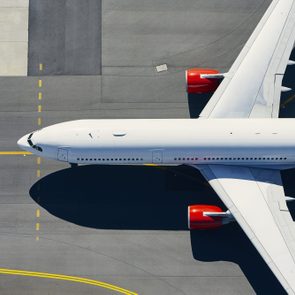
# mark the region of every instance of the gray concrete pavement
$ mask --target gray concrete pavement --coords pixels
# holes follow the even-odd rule
[[[86,0],[82,1],[78,0],[30,0],[29,39],[29,65],[28,69],[29,75],[39,75],[39,62],[44,64],[43,75],[97,75],[101,73],[101,0]]]
[[[0,22],[1,26],[0,33],[0,76],[27,76],[28,60],[28,30],[29,0],[9,0],[11,1],[4,0],[0,0]]]
[[[34,156],[0,156],[0,264],[0,268],[21,269],[85,277],[113,284],[141,294],[153,295],[228,294],[284,294],[279,284],[240,228],[233,224],[216,231],[190,233],[186,229],[186,209],[189,204],[205,203],[222,205],[217,197],[196,171],[183,167],[172,169],[145,167],[80,167],[71,171],[65,164],[44,160],[39,163]],[[91,8],[99,6],[99,1],[89,1],[81,11],[81,20],[64,18],[65,10],[77,11],[78,1],[59,1],[61,11],[54,15],[59,6],[32,0],[30,20],[30,40],[31,44],[30,69],[32,76],[27,78],[0,78],[0,136],[1,150],[17,150],[16,141],[21,135],[38,128],[38,118],[42,118],[42,126],[73,119],[92,118],[187,118],[199,112],[206,101],[195,96],[188,99],[185,92],[184,69],[195,66],[213,67],[226,70],[231,64],[266,8],[269,1],[163,1],[102,1],[102,15],[101,52],[91,47],[89,59],[78,45],[86,26],[85,19],[92,14]],[[34,278],[22,278],[0,274],[0,294],[72,294],[119,294],[102,288],[75,283]],[[88,68],[88,62],[101,57],[101,76],[87,76],[98,65]],[[292,195],[293,174],[283,175],[288,192]],[[167,62],[168,73],[155,73],[154,65]],[[282,112],[281,116],[292,116],[295,110],[291,101]],[[67,31],[71,36],[75,33],[76,39],[69,38],[62,27],[70,21],[74,25]],[[68,67],[64,65],[79,56],[78,66]],[[39,62],[45,64],[42,73],[35,69]],[[100,28],[92,28],[94,35],[98,37]],[[74,48],[74,56],[69,52],[66,48]],[[38,92],[42,92],[42,99],[38,100]],[[42,105],[42,111],[38,113],[38,105]],[[76,76],[58,76],[65,73]],[[42,88],[37,84],[41,78]],[[41,15],[44,22],[41,26]]]

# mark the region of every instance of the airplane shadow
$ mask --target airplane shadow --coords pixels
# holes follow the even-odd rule
[[[215,204],[225,209],[223,204],[197,170],[187,166],[171,167],[110,166],[82,166],[72,169],[67,169],[55,172],[42,178],[31,187],[30,192],[31,197],[41,206],[53,215],[65,220],[82,226],[103,229],[148,230],[187,230],[187,206],[191,204]],[[191,231],[191,246],[194,259],[201,261],[230,261],[238,264],[257,294],[285,294],[283,289],[247,237],[237,224],[229,224],[217,230],[207,231]],[[290,177],[288,173],[283,173],[285,183],[295,179],[295,172]]]
[[[189,204],[201,202],[204,195],[209,195],[205,192],[209,187],[199,185],[201,189],[195,190],[196,182],[194,178],[190,179],[183,175],[186,171],[194,175],[199,174],[195,169],[186,167],[178,168],[178,173],[174,172],[176,168],[128,166],[81,166],[76,168],[63,170],[50,174],[34,184],[30,190],[31,197],[49,212],[54,215],[73,223],[88,227],[104,229],[182,230],[187,230],[187,208]],[[211,202],[215,201],[215,196]]]
[[[200,113],[206,105],[207,103],[210,99],[213,94],[214,93],[205,93],[203,94],[187,94],[188,102],[188,108],[189,110],[190,118],[198,118]]]
[[[191,231],[191,241],[193,256],[196,260],[209,262],[212,261],[230,261],[235,263],[239,266],[254,290],[256,294],[287,294],[260,255],[247,237],[237,223],[233,223],[216,230],[198,231]]]

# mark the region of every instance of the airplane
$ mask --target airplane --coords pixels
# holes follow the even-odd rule
[[[188,208],[188,221],[190,229],[209,229],[218,227],[233,220],[237,221],[288,294],[295,294],[295,233],[294,224],[286,203],[291,198],[285,196],[280,171],[295,167],[295,119],[278,119],[281,93],[290,89],[281,85],[287,67],[295,64],[290,58],[295,39],[295,0],[273,0],[269,7],[239,55],[227,73],[220,73],[213,69],[190,69],[186,71],[187,93],[198,93],[215,92],[197,119],[156,119],[78,120],[56,124],[28,134],[18,140],[19,147],[42,157],[67,162],[73,166],[83,164],[124,165],[141,165],[153,163],[159,165],[188,165],[198,169],[227,207],[229,211],[223,212],[218,206],[206,205],[193,205]]]

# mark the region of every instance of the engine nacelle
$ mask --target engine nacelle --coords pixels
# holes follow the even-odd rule
[[[202,77],[202,75],[209,75],[207,76],[219,74],[219,71],[212,69],[193,68],[191,69],[186,70],[186,76],[187,92],[190,94],[195,94],[210,93],[215,91],[219,85],[220,83],[220,78],[215,78],[214,76],[209,78],[207,77]]]
[[[210,205],[192,205],[188,207],[188,225],[189,229],[193,230],[202,229],[208,229],[217,228],[223,225],[224,224],[222,219],[231,213],[223,212],[222,209],[216,206]]]

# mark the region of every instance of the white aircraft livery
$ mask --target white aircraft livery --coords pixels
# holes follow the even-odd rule
[[[189,69],[186,73],[188,93],[215,92],[197,119],[80,120],[56,124],[25,135],[17,142],[21,148],[42,157],[68,162],[73,165],[86,164],[121,165],[142,165],[146,164],[171,165],[189,165],[199,170],[229,210],[224,213],[218,206],[202,205],[191,205],[188,210],[189,229],[199,229],[214,228],[233,220],[237,221],[282,285],[288,294],[295,294],[295,226],[285,201],[293,200],[285,196],[280,173],[282,169],[295,168],[295,119],[278,119],[281,92],[291,90],[281,84],[287,67],[295,64],[290,58],[295,39],[295,0],[274,0],[271,4],[229,71],[225,73],[219,73],[215,70]]]

